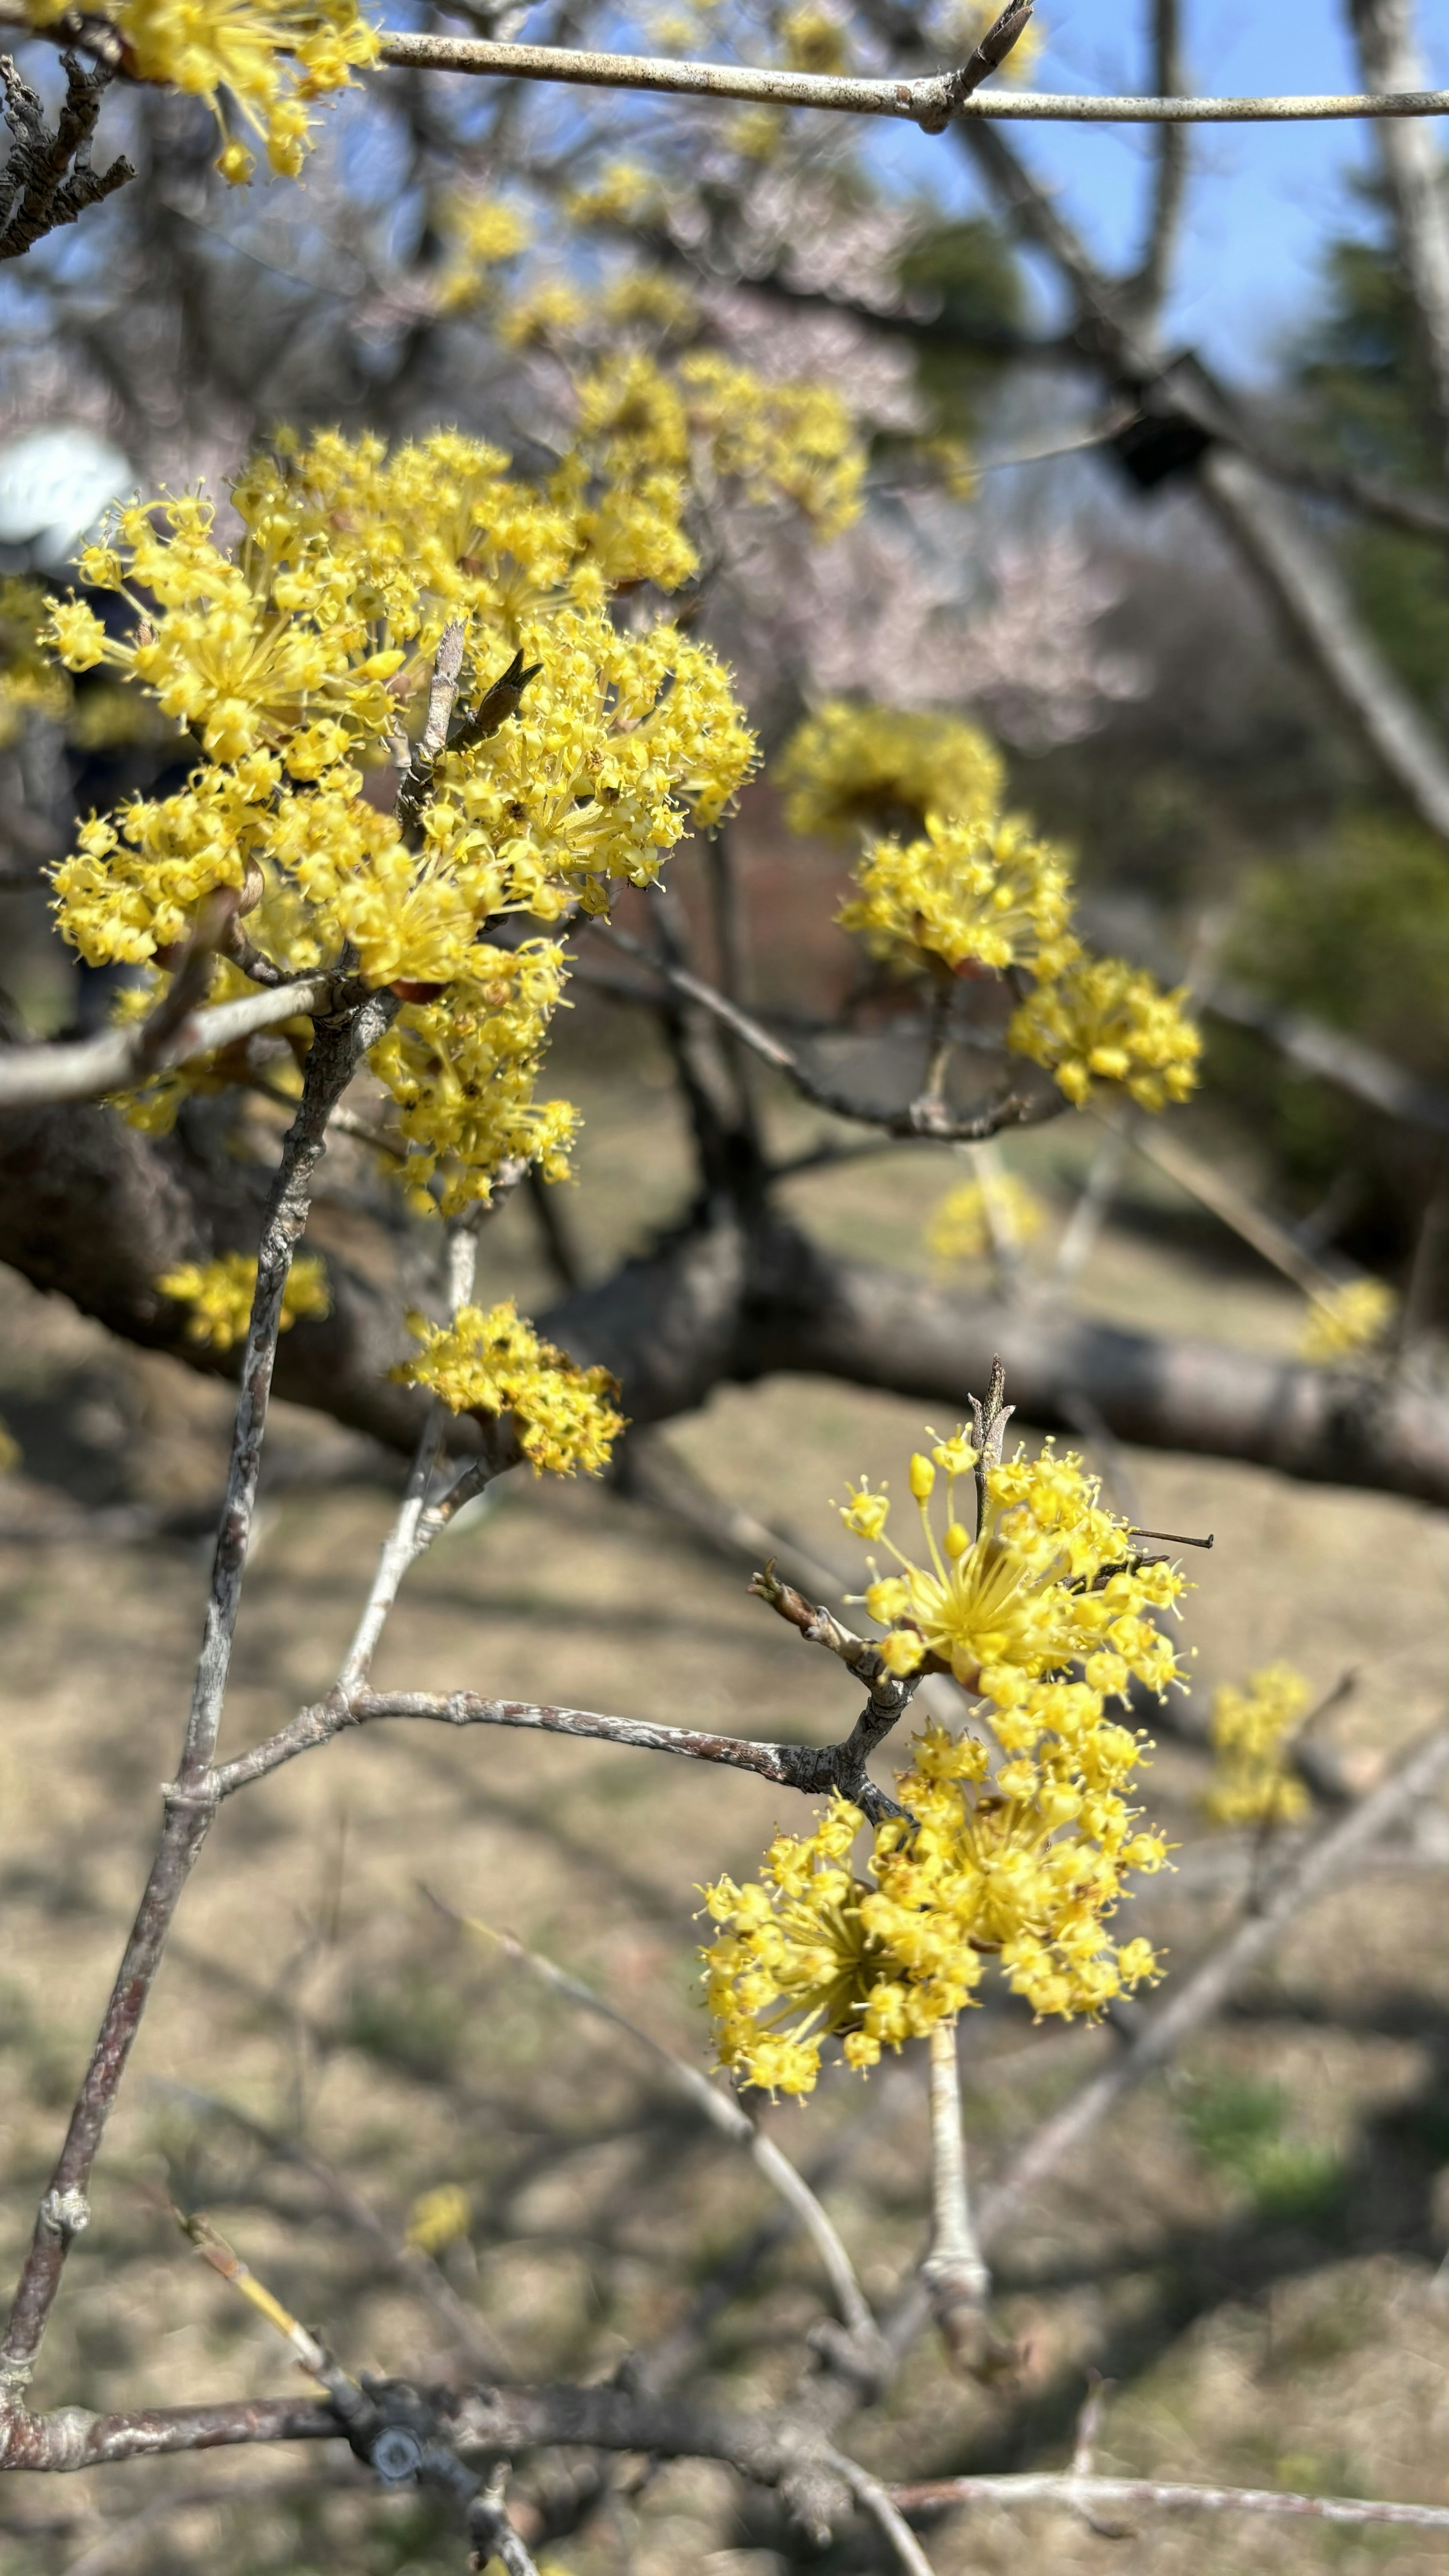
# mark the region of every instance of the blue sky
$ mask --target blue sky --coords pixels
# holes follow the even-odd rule
[[[1371,130],[1351,124],[1198,128],[1192,140],[1193,172],[1169,321],[1171,334],[1239,377],[1266,373],[1274,346],[1291,331],[1314,297],[1317,265],[1324,239],[1344,225],[1348,174],[1371,166],[1375,151]],[[1349,91],[1360,86],[1346,29],[1346,0],[1185,0],[1187,59],[1193,88],[1218,94]],[[1104,259],[1124,257],[1134,240],[1152,141],[1145,128],[1012,128],[1014,139],[1038,173],[1062,188],[1065,207]],[[1130,92],[1149,87],[1142,30],[1148,10],[1107,0],[1040,0],[1047,42],[1032,85],[1046,89]],[[1442,7],[1420,2],[1420,41],[1433,87],[1449,86],[1449,44]],[[919,181],[933,166],[913,137],[898,165]]]

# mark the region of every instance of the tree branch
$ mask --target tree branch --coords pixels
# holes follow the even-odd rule
[[[1271,2490],[1214,2487],[1159,2480],[1043,2472],[967,2475],[893,2487],[889,2492],[902,2512],[913,2513],[980,2502],[1010,2505],[1058,2504],[1090,2514],[1111,2507],[1156,2511],[1242,2512],[1279,2517],[1314,2519],[1341,2526],[1395,2525],[1426,2530],[1449,2529],[1449,2508],[1387,2501],[1307,2495]]]
[[[294,1017],[315,1015],[334,1005],[335,976],[310,976],[204,1010],[194,1010],[195,990],[178,1006],[175,985],[145,1022],[87,1039],[0,1049],[0,1109],[51,1103],[93,1101],[145,1078],[226,1048]]]
[[[258,1247],[257,1281],[243,1362],[226,1496],[218,1529],[206,1619],[178,1780],[166,1790],[159,1846],[57,2161],[41,2203],[0,2349],[0,2413],[29,2382],[71,2245],[89,2221],[88,2181],[149,1995],[177,1903],[205,1838],[216,1803],[209,1780],[250,1531],[285,1283],[310,1203],[311,1175],[324,1148],[327,1118],[367,1044],[384,1028],[397,1005],[380,995],[337,1020],[318,1022],[298,1115],[285,1141]]]
[[[1156,145],[1153,192],[1146,241],[1140,262],[1128,284],[1128,293],[1145,319],[1155,319],[1167,287],[1181,222],[1187,173],[1186,132],[1181,122],[1164,123]],[[1181,38],[1180,0],[1152,0],[1153,77],[1158,93],[1177,97],[1184,89]]]
[[[1380,128],[1380,152],[1394,202],[1401,255],[1432,384],[1441,431],[1449,442],[1449,206],[1446,202],[1442,155],[1432,131],[1401,128],[1391,121]],[[1417,70],[1418,56],[1412,0],[1349,0],[1365,87],[1376,93],[1386,93]]]
[[[960,94],[958,73],[918,79],[859,79],[681,60],[436,36],[386,33],[379,58],[388,66],[689,96],[702,96],[906,119],[938,133],[948,122],[986,120],[1118,123],[1233,123],[1429,117],[1449,113],[1449,92],[1202,98],[979,92]]]
[[[68,85],[53,134],[47,130],[41,101],[8,55],[0,55],[0,113],[13,138],[9,158],[0,182],[0,262],[21,257],[50,232],[76,221],[83,210],[104,200],[136,175],[130,161],[120,155],[103,174],[91,167],[91,145],[103,98],[115,68],[105,61],[84,69],[73,52],[60,55]]]
[[[954,1117],[928,1076],[921,1092],[899,1110],[870,1104],[828,1082],[803,1064],[797,1052],[708,983],[670,960],[652,955],[641,943],[611,925],[592,924],[598,935],[647,966],[672,991],[705,1009],[763,1062],[782,1074],[802,1097],[837,1116],[875,1127],[900,1140],[923,1137],[946,1142],[977,1142],[1011,1128],[1042,1123],[1065,1113],[1061,1094],[1029,1086],[1019,1093],[1007,1088],[966,1117]]]

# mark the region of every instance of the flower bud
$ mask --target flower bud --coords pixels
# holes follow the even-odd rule
[[[929,1459],[920,1453],[914,1453],[910,1461],[909,1476],[910,1488],[914,1499],[919,1503],[925,1503],[931,1496],[935,1481],[935,1468]]]

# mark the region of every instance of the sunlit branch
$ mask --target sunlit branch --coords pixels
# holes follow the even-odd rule
[[[948,1142],[978,1142],[1009,1128],[1039,1124],[1062,1113],[1061,1095],[1026,1089],[1019,1093],[1008,1087],[963,1116],[955,1115],[929,1087],[898,1110],[864,1102],[810,1070],[791,1047],[705,982],[688,971],[654,955],[627,934],[601,922],[593,924],[596,933],[646,965],[673,992],[700,1005],[737,1036],[761,1060],[783,1075],[802,1097],[840,1117],[876,1127],[895,1138],[928,1138]]]
[[[906,119],[936,132],[959,120],[1166,124],[1316,121],[1392,117],[1430,117],[1449,113],[1449,91],[1214,98],[990,92],[956,97],[951,74],[915,79],[868,79],[569,49],[389,32],[382,39],[381,60],[387,66],[722,99]]]
[[[207,1009],[168,1010],[171,993],[148,1019],[129,1028],[108,1031],[92,1039],[0,1050],[0,1108],[93,1100],[153,1075],[225,1048],[298,1016],[309,1016],[329,1007],[336,978],[311,976]]]
[[[1011,2505],[1056,2504],[1092,2511],[1111,2507],[1161,2511],[1235,2512],[1316,2520],[1347,2526],[1390,2525],[1428,2530],[1449,2530],[1449,2508],[1420,2504],[1092,2475],[1025,2472],[960,2476],[891,2488],[892,2500],[905,2512],[989,2502]]]

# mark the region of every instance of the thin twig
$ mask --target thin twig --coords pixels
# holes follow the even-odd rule
[[[954,2020],[937,2023],[929,2037],[930,2128],[932,2165],[932,2224],[929,2248],[919,2268],[936,2323],[953,2361],[970,2367],[980,2358],[983,2312],[990,2295],[991,2279],[971,2221],[964,2136],[960,2104],[957,2025]]]
[[[382,1548],[369,1593],[336,1682],[337,1690],[346,1695],[361,1688],[368,1676],[379,1639],[406,1573],[426,1550],[442,1524],[428,1512],[429,1490],[443,1441],[445,1422],[442,1400],[433,1397],[421,1428],[404,1496]],[[477,1237],[475,1224],[466,1222],[448,1229],[448,1315],[454,1318],[471,1294],[476,1263]]]
[[[1391,2525],[1428,2530],[1449,2530],[1449,2508],[1406,2503],[1080,2474],[1070,2471],[969,2475],[893,2487],[889,2492],[900,2510],[913,2513],[964,2504],[993,2502],[1007,2505],[1058,2504],[1085,2511],[1112,2506],[1172,2511],[1242,2512],[1281,2517],[1312,2519],[1345,2526]]]
[[[476,1916],[460,1914],[429,1890],[429,1898],[447,1918],[497,1946],[514,1963],[524,1967],[567,2000],[619,2028],[664,2064],[673,2079],[718,2132],[746,2150],[761,2172],[799,2218],[820,2255],[844,2325],[865,2349],[878,2341],[877,2325],[858,2283],[846,2249],[826,2211],[796,2166],[764,2135],[734,2097],[719,2090],[699,2070],[598,1993],[510,1935]]]
[[[216,1052],[295,1017],[314,1016],[332,1007],[337,977],[318,974],[204,1010],[189,1010],[177,1022],[170,1012],[175,986],[148,1020],[128,1029],[107,1031],[93,1039],[0,1048],[0,1108],[97,1099],[146,1077]]]
[[[910,2576],[933,2576],[931,2564],[890,2490],[846,2455],[833,2450],[825,2454],[829,2464],[841,2475],[859,2504],[871,2515],[887,2542],[898,2565]]]
[[[901,1109],[892,1109],[863,1102],[806,1068],[795,1051],[715,989],[685,969],[650,953],[641,943],[614,927],[597,921],[590,925],[596,934],[643,963],[673,991],[701,1006],[740,1038],[753,1053],[783,1075],[803,1097],[838,1116],[879,1128],[892,1137],[974,1142],[1008,1128],[1041,1123],[1061,1113],[1061,1097],[1007,1089],[964,1116],[954,1118],[938,1098],[922,1095]]]
[[[938,132],[954,121],[991,120],[1159,124],[1311,121],[1393,117],[1431,117],[1449,113],[1449,92],[1228,97],[1221,98],[980,92],[961,97],[952,73],[914,80],[849,78],[661,58],[389,32],[381,39],[380,60],[387,66],[680,95],[704,96],[904,119]]]
[[[57,2162],[42,2198],[0,2351],[0,2403],[14,2403],[30,2379],[70,2247],[89,2220],[89,2177],[153,1983],[175,1909],[216,1809],[211,1774],[250,1531],[283,1297],[292,1257],[306,1222],[313,1173],[324,1148],[328,1117],[367,1046],[382,1033],[397,1006],[388,996],[375,996],[346,1015],[317,1023],[299,1107],[272,1184],[258,1248],[257,1280],[241,1374],[227,1487],[218,1529],[204,1633],[177,1780],[166,1787],[162,1830],[157,1852]]]
[[[862,1775],[864,1737],[860,1726],[838,1744],[823,1747],[800,1742],[774,1742],[672,1726],[573,1707],[487,1698],[469,1693],[366,1692],[336,1694],[302,1709],[286,1726],[243,1753],[215,1767],[208,1776],[207,1794],[219,1801],[354,1727],[385,1720],[434,1722],[457,1726],[500,1726],[607,1742],[629,1749],[664,1753],[745,1770],[811,1797],[827,1797],[832,1790],[884,1813],[899,1812]],[[899,1706],[903,1710],[910,1698],[909,1676]]]

